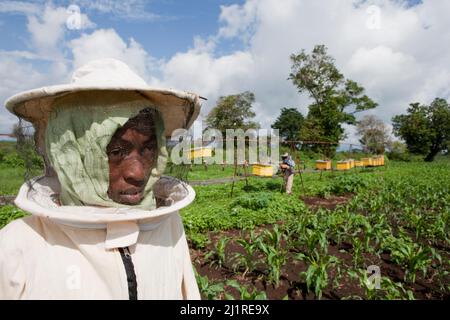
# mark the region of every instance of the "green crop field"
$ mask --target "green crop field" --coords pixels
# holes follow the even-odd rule
[[[450,162],[448,158],[440,158],[432,163],[391,161],[384,167],[351,170],[346,172],[326,172],[322,174],[310,171],[295,176],[293,196],[282,193],[282,177],[265,178],[253,177],[236,182],[231,196],[232,183],[195,186],[196,198],[193,204],[181,211],[200,290],[204,299],[449,299],[449,268]],[[233,167],[210,166],[206,171],[202,165],[194,166],[188,173],[189,181],[233,177]],[[0,167],[2,194],[15,194],[22,181],[23,169]],[[25,214],[12,205],[0,206],[0,227]]]
[[[190,240],[199,283],[204,297],[216,299],[238,298],[301,299],[441,299],[449,296],[449,237],[448,228],[450,209],[450,161],[439,161],[431,164],[420,162],[404,163],[391,161],[387,168],[338,173],[325,173],[321,180],[318,173],[303,174],[304,190],[296,175],[293,197],[280,192],[281,179],[266,179],[254,178],[236,183],[233,197],[230,197],[231,184],[208,186],[196,186],[197,198],[194,204],[182,211],[185,228]],[[379,269],[379,276],[375,280],[368,270]]]

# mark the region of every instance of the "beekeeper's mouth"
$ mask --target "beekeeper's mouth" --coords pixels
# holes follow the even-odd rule
[[[119,198],[120,203],[134,205],[132,204],[137,204],[142,200],[143,196],[143,189],[131,188],[124,191],[119,192],[118,196]]]

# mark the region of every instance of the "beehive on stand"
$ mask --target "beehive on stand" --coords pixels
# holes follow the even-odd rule
[[[272,165],[266,164],[253,164],[252,167],[252,174],[258,176],[273,176],[274,172],[274,168]]]
[[[353,159],[349,159],[346,161],[349,161],[350,167],[350,169],[355,167],[355,160]]]
[[[336,169],[340,171],[349,170],[350,168],[350,162],[346,160],[344,161],[338,161],[336,164]]]
[[[368,167],[373,166],[373,159],[371,158],[362,158],[361,160],[363,164],[364,167]]]
[[[355,160],[354,162],[354,166],[357,167],[362,167],[364,166],[363,161],[359,160]]]
[[[380,166],[381,164],[381,160],[377,157],[373,157],[372,160],[373,166]]]
[[[379,161],[379,164],[380,166],[384,166],[385,164],[385,160],[384,155],[379,155],[378,157]]]
[[[316,160],[316,169],[319,170],[331,170],[331,160]]]
[[[211,148],[199,147],[200,148],[195,148],[191,149],[186,152],[186,156],[188,159],[192,159],[206,157],[211,157],[212,155],[212,150]]]

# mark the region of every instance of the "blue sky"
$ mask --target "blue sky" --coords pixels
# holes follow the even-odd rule
[[[167,58],[179,51],[193,46],[193,36],[208,37],[216,32],[219,27],[220,6],[235,4],[241,4],[245,1],[221,0],[193,0],[187,1],[165,0],[153,0],[151,1],[143,1],[145,11],[149,14],[154,14],[155,18],[149,17],[134,18],[124,16],[119,13],[114,14],[101,12],[97,10],[86,8],[89,12],[89,19],[95,23],[97,28],[113,28],[124,38],[133,38],[144,46],[149,53],[158,58]],[[4,50],[29,50],[27,35],[27,17],[21,12],[0,13],[0,28],[1,32],[0,43],[0,48]],[[219,54],[225,54],[241,47],[241,43],[237,41],[225,41],[219,48]],[[77,4],[77,1],[54,1],[45,3],[50,3],[67,7],[71,4]],[[76,38],[80,32],[74,29],[67,38]],[[85,9],[81,3],[80,8],[83,14]],[[40,1],[30,1],[29,3],[40,3]]]
[[[207,37],[215,33],[219,26],[218,18],[220,14],[220,5],[240,4],[244,1],[202,0],[185,1],[165,0],[161,1],[148,1],[145,7],[148,11],[160,16],[152,22],[144,19],[140,20],[126,19],[125,21],[119,17],[111,17],[105,14],[95,14],[92,19],[97,23],[100,28],[113,28],[119,31],[121,36],[127,38],[132,37],[140,43],[154,56],[160,58],[167,58],[179,51],[192,47],[193,36]],[[225,45],[220,48],[224,52],[230,52]]]
[[[366,93],[380,105],[376,110],[370,111],[389,125],[393,115],[404,112],[411,102],[430,103],[436,96],[450,99],[450,54],[446,44],[450,42],[450,1],[444,0],[329,0],[325,1],[307,0],[196,0],[186,1],[164,0],[110,0],[3,1],[0,4],[0,101],[18,92],[42,86],[67,82],[74,69],[94,59],[109,57],[123,60],[151,85],[196,92],[209,99],[203,106],[200,120],[208,113],[220,96],[249,90],[255,93],[257,120],[265,127],[269,127],[279,113],[281,107],[295,107],[305,114],[310,100],[306,95],[301,95],[287,79],[290,71],[289,55],[302,49],[311,50],[315,44],[325,44],[346,77],[356,81],[366,88]],[[82,15],[82,28],[72,31],[66,26],[69,4],[78,4]],[[16,119],[4,110],[0,110],[0,132],[8,130]],[[354,128],[348,127],[348,141],[355,141]]]

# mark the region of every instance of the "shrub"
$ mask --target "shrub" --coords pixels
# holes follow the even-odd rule
[[[281,182],[274,180],[270,180],[266,182],[266,189],[272,191],[281,190],[282,184]]]
[[[187,234],[187,239],[191,242],[193,247],[197,249],[201,249],[206,247],[206,246],[209,241],[209,239],[207,235],[195,232],[193,232]]]
[[[17,153],[13,152],[14,153],[10,153],[4,156],[2,160],[2,163],[10,167],[16,168],[19,167],[24,167],[25,164],[24,161]]]
[[[364,188],[368,186],[369,182],[366,177],[364,177],[357,175],[343,175],[336,178],[332,183],[330,187],[330,191],[335,194],[340,195],[338,194],[343,194],[349,192],[353,193],[358,191],[360,188]]]
[[[28,166],[32,169],[44,169],[44,164],[43,160],[41,156],[34,152],[30,152],[21,156],[16,151],[4,154],[1,154],[0,150],[0,162],[8,167],[14,168],[18,168],[18,167],[22,168],[26,167],[26,161],[28,162]]]
[[[240,206],[244,208],[255,210],[257,210],[265,208],[269,206],[270,201],[272,198],[272,194],[262,192],[264,193],[260,193],[251,195],[244,195],[239,197],[234,200],[232,206]]]
[[[6,225],[10,222],[16,219],[29,215],[25,212],[12,205],[8,205],[0,207],[0,228],[1,228]]]

